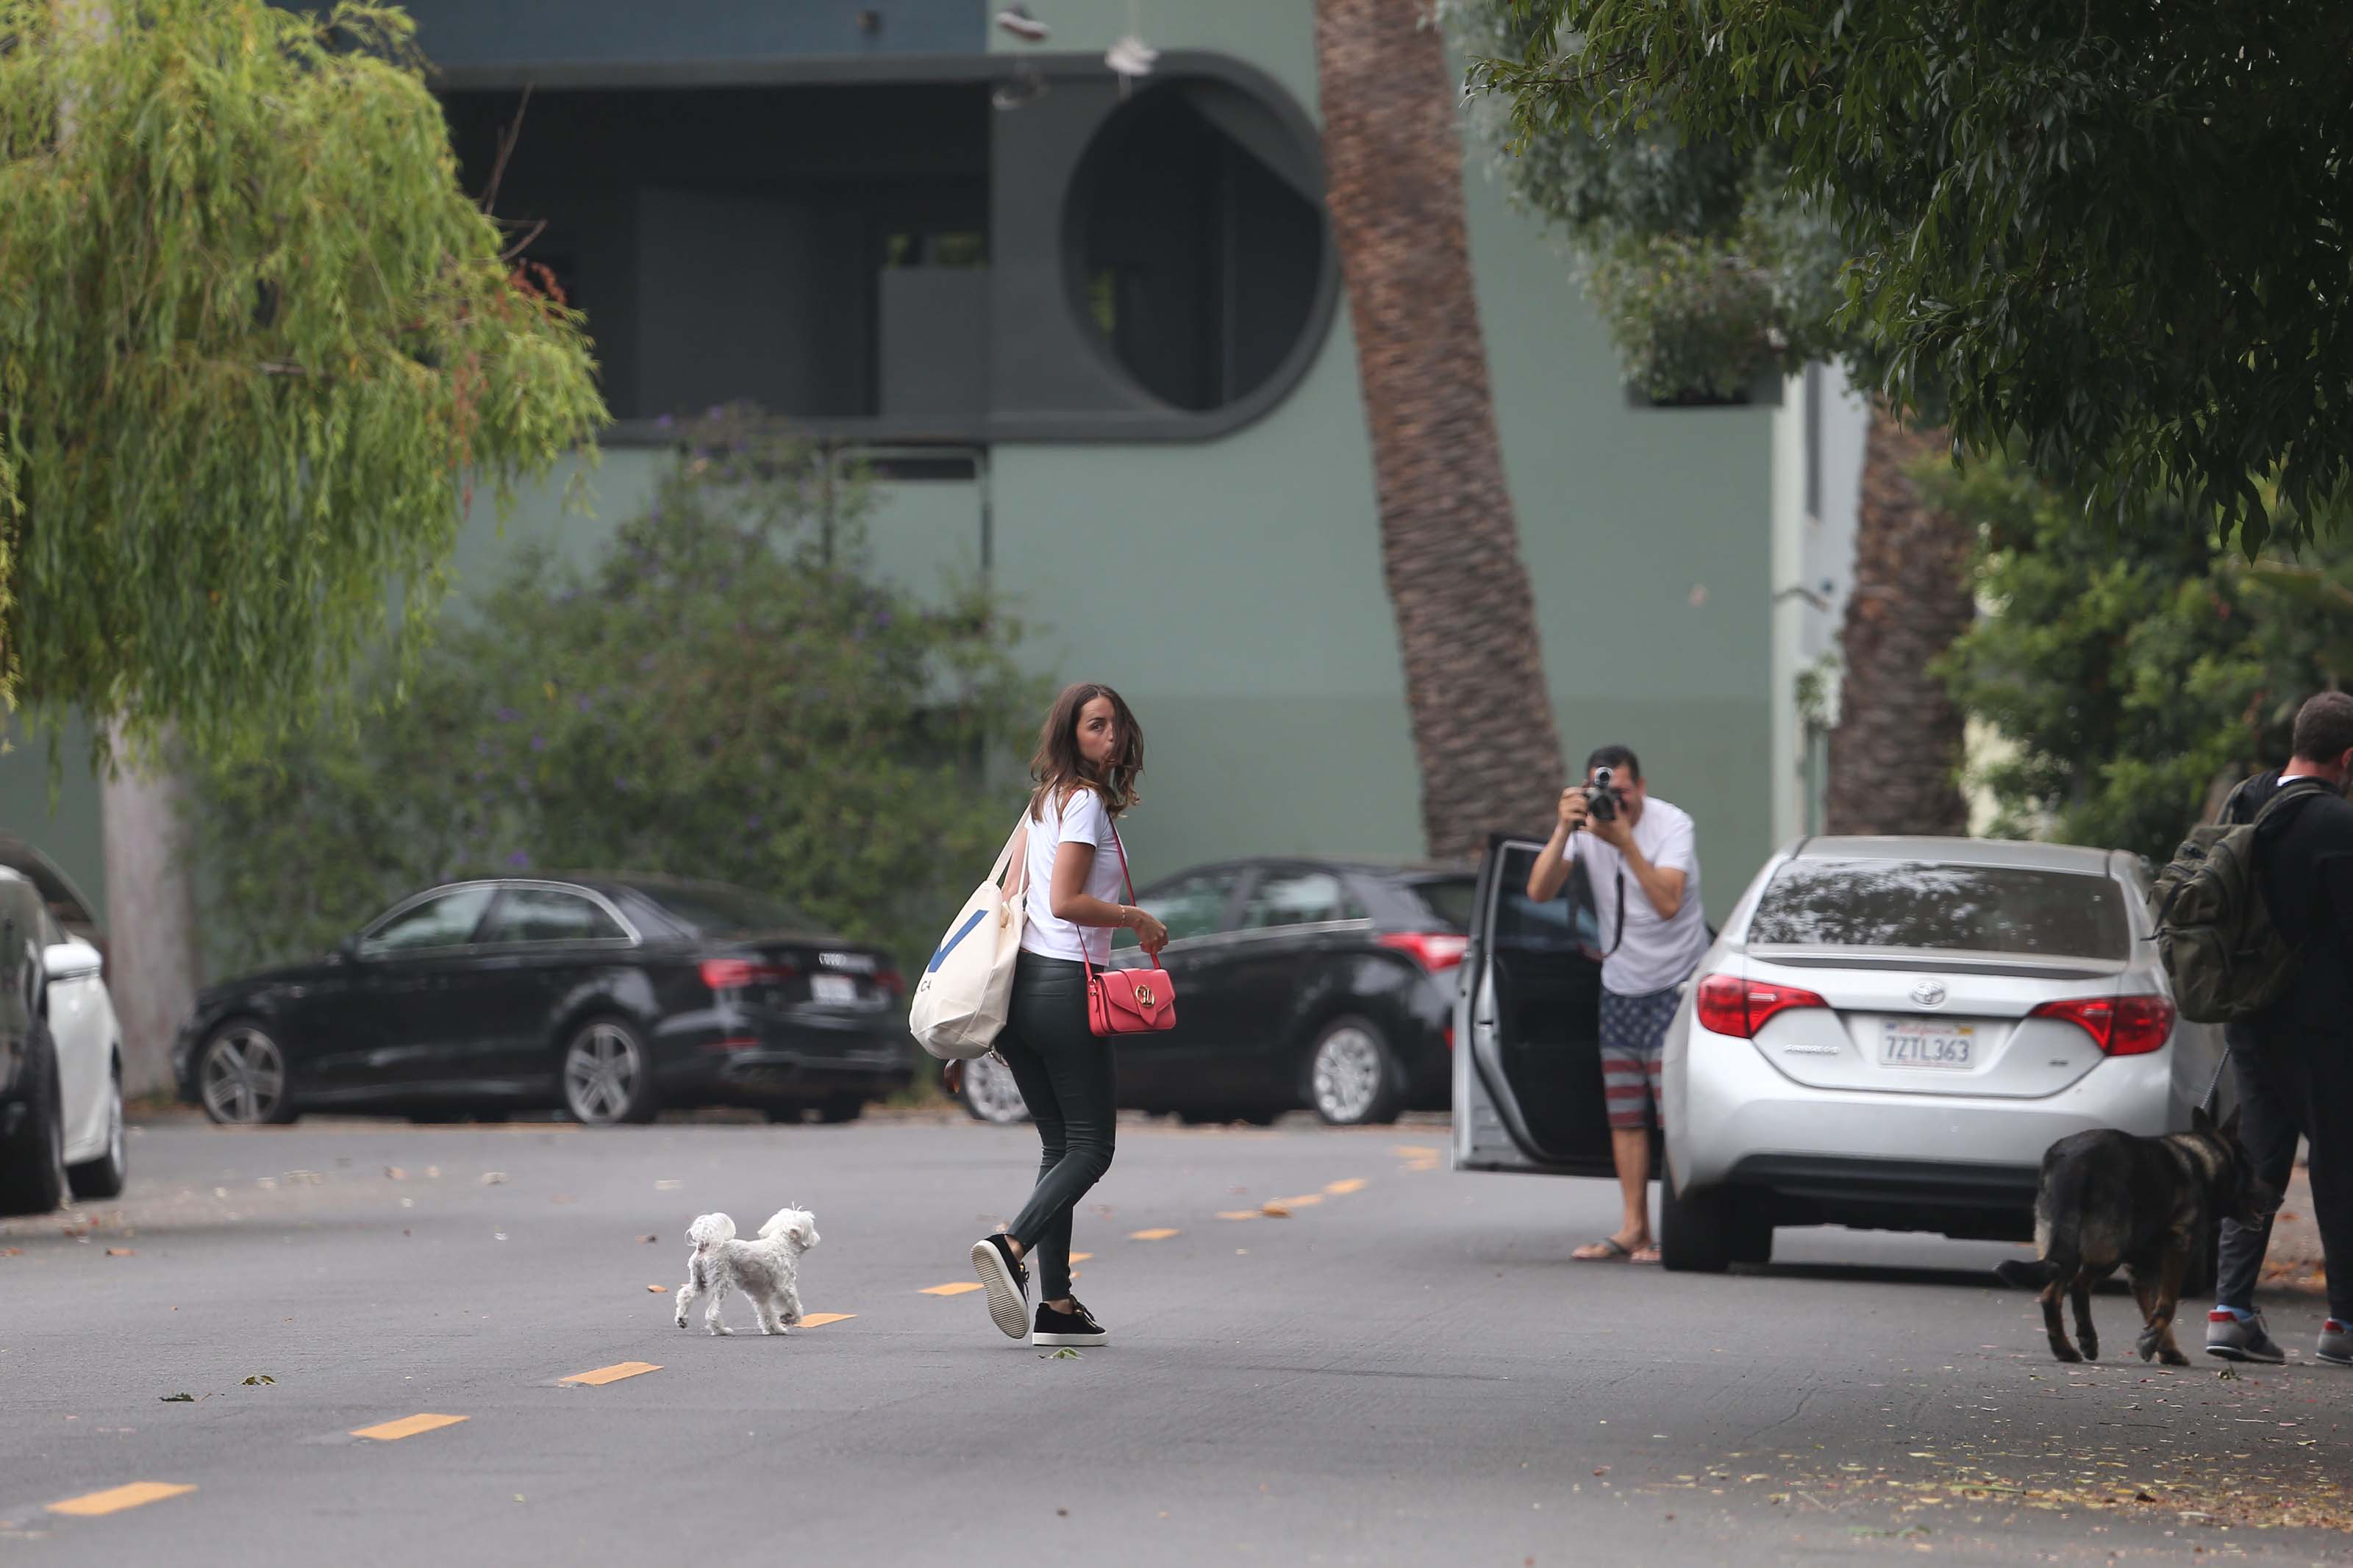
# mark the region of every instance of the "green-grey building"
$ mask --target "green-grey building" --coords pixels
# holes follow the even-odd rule
[[[1119,685],[1150,733],[1152,763],[1131,843],[1147,877],[1208,857],[1284,851],[1419,854],[1417,784],[1397,637],[1383,582],[1366,429],[1349,328],[1322,208],[1312,0],[1030,0],[1051,37],[1031,42],[991,24],[996,0],[410,0],[470,184],[487,180],[501,132],[523,114],[496,211],[543,224],[529,248],[589,317],[617,423],[595,476],[596,517],[562,511],[562,476],[498,530],[485,502],[459,547],[460,591],[528,538],[583,552],[645,495],[668,452],[662,416],[754,398],[880,476],[871,541],[881,567],[923,586],[949,568],[981,568],[1021,603],[1040,671]],[[1633,745],[1656,789],[1698,818],[1709,909],[1718,917],[1776,842],[1811,825],[1819,774],[1798,678],[1831,647],[1850,568],[1863,411],[1831,371],[1809,374],[1731,407],[1651,407],[1630,395],[1559,250],[1482,174],[1475,153],[1466,180],[1472,258],[1503,446],[1559,727],[1573,761],[1604,740]],[[0,826],[37,841],[102,900],[106,854],[96,784],[75,773],[52,812],[42,756],[21,748],[0,761]],[[1103,53],[1131,29],[1161,51],[1152,74],[1124,82]]]

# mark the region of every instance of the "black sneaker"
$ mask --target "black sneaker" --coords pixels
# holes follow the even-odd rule
[[[1097,1322],[1084,1305],[1072,1297],[1071,1311],[1064,1313],[1042,1303],[1038,1307],[1030,1343],[1039,1347],[1084,1347],[1106,1344],[1109,1338],[1108,1331]]]
[[[1025,1264],[1012,1254],[1006,1236],[998,1233],[974,1244],[970,1254],[978,1279],[984,1288],[992,1321],[1009,1338],[1021,1339],[1027,1327],[1026,1297],[1029,1275]]]

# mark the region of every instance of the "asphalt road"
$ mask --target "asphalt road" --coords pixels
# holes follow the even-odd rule
[[[2066,1370],[2048,1359],[2031,1300],[1989,1287],[1997,1247],[1833,1231],[1785,1232],[1773,1270],[1708,1279],[1567,1258],[1615,1210],[1606,1184],[1451,1173],[1434,1124],[1366,1132],[1191,1131],[1136,1121],[1079,1226],[1082,1295],[1116,1333],[1114,1345],[1057,1360],[997,1335],[977,1293],[926,1294],[967,1280],[967,1246],[1018,1205],[1036,1145],[1029,1131],[935,1120],[828,1128],[670,1124],[615,1131],[334,1123],[237,1134],[174,1121],[141,1130],[125,1201],[0,1231],[0,1558],[28,1563],[434,1564],[766,1561],[812,1564],[1526,1564],[1885,1562],[2346,1561],[2352,1545],[2353,1373],[2308,1364],[2233,1379],[2118,1363]],[[672,1329],[689,1219],[719,1207],[748,1231],[788,1200],[815,1208],[824,1240],[803,1271],[809,1311],[846,1316],[779,1340]],[[2316,1302],[2273,1302],[2274,1327],[2307,1356]],[[2129,1299],[2096,1305],[2110,1346],[2130,1344]],[[399,1437],[352,1435],[418,1415],[463,1418]],[[635,1361],[659,1369],[592,1386],[561,1379]]]

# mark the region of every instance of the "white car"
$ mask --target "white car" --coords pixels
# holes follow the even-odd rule
[[[67,1197],[100,1198],[120,1194],[126,1178],[120,1028],[103,977],[103,959],[94,944],[62,931],[33,882],[20,872],[0,867],[0,962],[8,978],[0,986],[0,1214],[41,1214],[58,1208]]]
[[[1775,1226],[1833,1224],[2015,1241],[2029,1237],[2040,1160],[2053,1141],[2094,1127],[2152,1134],[2179,1130],[2222,1091],[2221,1030],[2178,1019],[2145,910],[2146,872],[2136,856],[2066,846],[1962,839],[1816,837],[1797,841],[1758,871],[1698,966],[1667,1033],[1662,1076],[1665,1182],[1660,1242],[1667,1268],[1704,1270],[1769,1260]],[[1521,894],[1537,845],[1506,840],[1491,850],[1460,1004],[1455,1152],[1461,1166],[1600,1174],[1609,1170],[1590,1001],[1599,972],[1556,918]]]

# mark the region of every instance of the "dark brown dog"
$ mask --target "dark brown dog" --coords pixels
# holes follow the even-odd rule
[[[2169,1366],[2189,1364],[2173,1338],[2173,1321],[2186,1273],[2206,1237],[2222,1216],[2259,1226],[2279,1199],[2261,1184],[2237,1136],[2237,1112],[2218,1129],[2202,1109],[2194,1112],[2191,1131],[2146,1138],[2107,1129],[2072,1135],[2052,1144],[2042,1160],[2035,1211],[2038,1261],[2008,1260],[1996,1274],[2010,1285],[2039,1289],[2052,1351],[2063,1363],[2097,1358],[2098,1341],[2090,1317],[2090,1289],[2121,1266],[2127,1268],[2145,1325],[2136,1345],[2144,1361],[2158,1357]],[[2071,1297],[2080,1355],[2063,1329],[2059,1303],[2063,1291]]]

